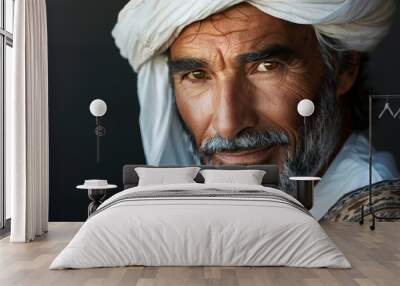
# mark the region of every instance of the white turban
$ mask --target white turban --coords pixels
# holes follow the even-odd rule
[[[390,26],[392,15],[395,9],[394,1],[390,0],[250,0],[246,1],[236,0],[131,0],[122,10],[118,17],[118,21],[112,32],[113,36],[122,56],[128,59],[133,68],[138,74],[138,96],[141,109],[140,116],[140,125],[144,151],[148,164],[191,164],[196,163],[189,150],[189,146],[185,139],[184,132],[179,120],[170,83],[167,62],[167,55],[164,53],[187,25],[206,18],[211,15],[222,11],[238,3],[247,2],[267,14],[293,23],[313,25],[316,33],[329,36],[337,40],[347,49],[365,52],[369,52],[386,34]]]

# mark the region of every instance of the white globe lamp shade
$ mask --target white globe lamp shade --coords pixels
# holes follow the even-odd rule
[[[92,115],[96,117],[100,117],[104,115],[105,114],[107,110],[107,106],[105,102],[103,100],[99,99],[96,99],[92,101],[89,108]]]
[[[312,101],[308,99],[304,99],[300,101],[297,106],[297,110],[300,115],[304,117],[308,117],[312,115],[313,114],[315,109],[314,105]]]

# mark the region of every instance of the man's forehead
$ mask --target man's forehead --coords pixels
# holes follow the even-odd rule
[[[248,4],[240,4],[220,13],[211,16],[204,20],[191,24],[184,29],[171,46],[171,56],[189,56],[193,53],[204,53],[211,52],[212,49],[218,49],[223,53],[238,54],[246,51],[257,50],[262,48],[269,44],[279,44],[289,46],[303,46],[310,38],[312,27],[308,25],[300,25],[291,23],[274,17],[264,13],[256,8]]]

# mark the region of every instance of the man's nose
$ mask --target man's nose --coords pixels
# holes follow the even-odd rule
[[[223,80],[216,86],[215,94],[214,109],[212,123],[213,128],[216,134],[228,139],[232,139],[241,131],[247,128],[255,127],[258,122],[258,118],[251,90],[246,85],[243,80],[235,77],[231,77]]]

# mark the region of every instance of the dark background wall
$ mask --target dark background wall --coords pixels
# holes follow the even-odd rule
[[[83,183],[84,179],[103,178],[122,187],[122,166],[127,163],[141,164],[145,162],[138,123],[139,110],[136,94],[136,77],[127,61],[120,56],[110,32],[115,23],[118,12],[129,0],[88,0],[82,1],[60,0],[47,0],[49,65],[50,155],[50,221],[81,221],[86,219],[88,200],[86,191],[75,190],[76,185]],[[400,17],[397,16],[391,33],[380,45],[370,58],[370,85],[374,87],[376,93],[400,94],[400,80],[398,75],[400,42]],[[104,99],[109,107],[103,121],[108,133],[103,140],[101,164],[96,164],[96,138],[94,132],[95,120],[89,111],[89,103],[96,98]]]
[[[371,94],[384,95],[400,95],[400,78],[399,74],[400,60],[399,52],[400,50],[400,6],[396,13],[391,33],[384,39],[371,56],[368,72],[369,74],[369,84],[371,88]],[[386,98],[373,100],[372,117],[372,140],[374,147],[378,150],[382,150],[390,152],[394,155],[399,170],[400,168],[400,116],[395,119],[391,117],[387,114],[379,120],[378,117],[383,109]],[[400,107],[400,97],[395,99],[388,99],[391,106],[395,113]]]
[[[49,53],[50,167],[50,221],[81,221],[86,219],[88,200],[87,191],[75,189],[76,185],[83,183],[84,179],[103,178],[120,186],[122,182],[122,166],[126,163],[145,163],[138,124],[138,104],[136,95],[136,77],[128,63],[119,55],[110,32],[115,23],[118,12],[127,1],[123,0],[88,0],[82,1],[60,0],[47,0]],[[106,128],[106,135],[103,139],[101,164],[96,165],[96,153],[95,118],[89,113],[89,105],[92,100],[98,98],[103,99],[109,107],[103,121]]]

